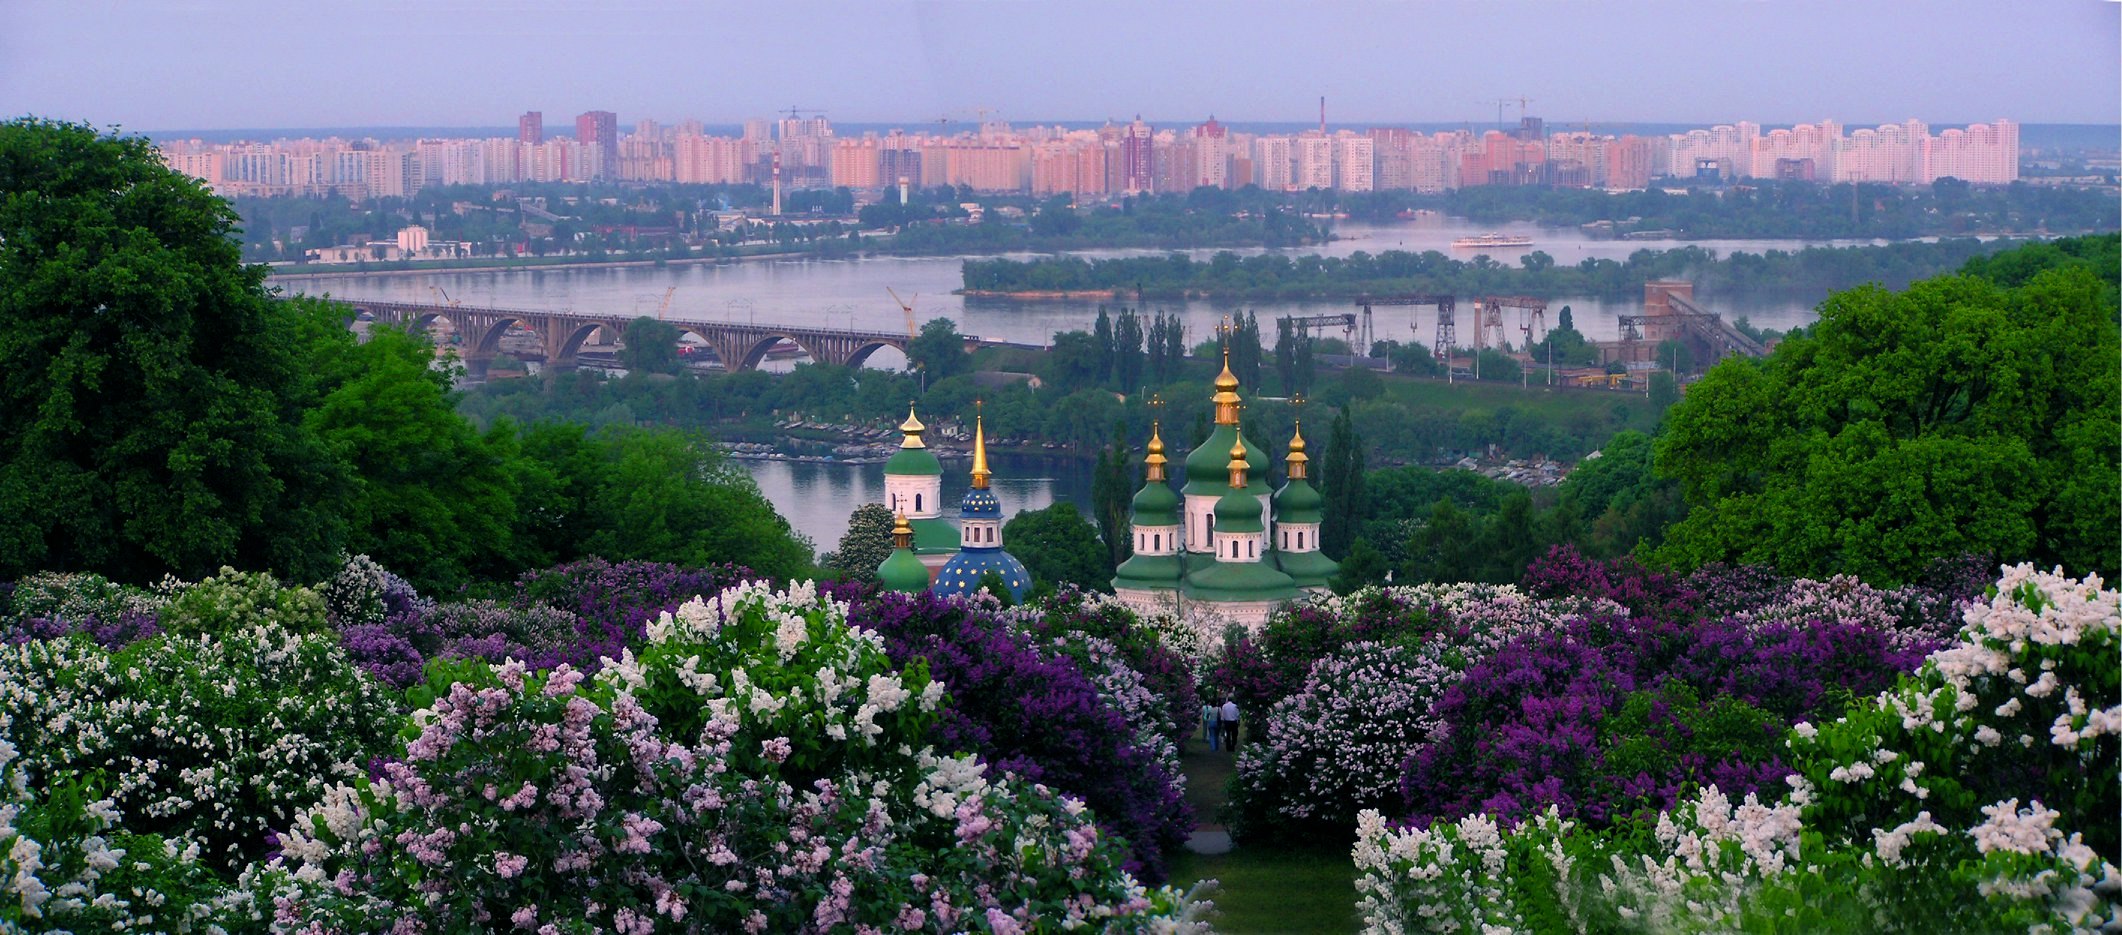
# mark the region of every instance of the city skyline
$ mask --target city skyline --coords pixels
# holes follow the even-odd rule
[[[314,7],[244,1],[106,5],[23,0],[0,7],[0,109],[145,131],[323,127],[482,126],[525,109],[568,114],[611,108],[625,125],[641,114],[726,125],[791,106],[821,109],[840,123],[976,122],[983,113],[1022,123],[1102,120],[1285,122],[1309,121],[1324,94],[1332,124],[1493,123],[1498,109],[1515,118],[1519,96],[1554,123],[1721,123],[1740,113],[1769,126],[1801,124],[1829,112],[1857,127],[1919,118],[1944,127],[2012,114],[2023,123],[2114,123],[2122,113],[2122,69],[2115,51],[2122,4],[2098,0],[2045,3],[1648,3],[1350,4],[1235,3],[1209,17],[1193,4],[682,4],[649,0],[612,7],[565,2],[417,4],[399,1]]]
[[[621,137],[613,111],[579,114],[573,136],[547,135],[542,111],[520,114],[515,136],[399,139],[294,138],[226,143],[167,138],[159,145],[166,163],[226,194],[281,195],[336,193],[352,198],[399,197],[436,185],[606,181],[771,184],[776,216],[784,189],[835,187],[870,193],[935,187],[1095,198],[1253,185],[1272,191],[1401,189],[1433,193],[1464,187],[1526,185],[1627,190],[1646,188],[1656,179],[1778,179],[1927,184],[1947,176],[1975,184],[2005,184],[2019,179],[2019,124],[2008,119],[1936,131],[1921,120],[1849,129],[1833,119],[1770,130],[1748,120],[1663,135],[1605,135],[1565,128],[1551,132],[1541,117],[1527,116],[1512,130],[1424,132],[1392,127],[1330,130],[1326,122],[1292,135],[1236,132],[1212,118],[1199,124],[1158,127],[1140,119],[1083,130],[992,121],[955,133],[897,129],[838,135],[828,119],[817,116],[746,120],[737,136],[715,135],[698,119],[671,125],[644,118]]]

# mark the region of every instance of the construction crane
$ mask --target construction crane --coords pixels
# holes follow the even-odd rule
[[[1527,114],[1529,105],[1533,99],[1521,96],[1513,98],[1507,97],[1494,100],[1498,110],[1497,124],[1499,128],[1504,127],[1504,121],[1503,112],[1506,105],[1514,101],[1518,103],[1520,107],[1521,124]]]
[[[437,286],[429,286],[430,292],[436,294],[439,298],[442,304],[450,308],[457,308],[461,306],[461,300],[452,299],[445,290]]]
[[[906,300],[901,299],[891,287],[887,286],[887,291],[901,308],[905,317],[905,324],[909,338],[914,338],[918,336],[918,331],[915,319],[914,306]],[[918,293],[914,293],[914,300],[918,301]]]
[[[664,320],[667,311],[671,304],[677,286],[670,286],[666,291],[657,310],[657,319],[660,321]]]
[[[820,109],[802,108],[791,106],[775,112],[787,115],[788,119],[799,119],[801,115],[807,114],[822,117],[826,112]]]

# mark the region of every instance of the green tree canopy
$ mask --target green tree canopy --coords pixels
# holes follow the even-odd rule
[[[197,579],[226,564],[307,578],[325,573],[343,542],[338,507],[347,493],[347,472],[301,418],[322,387],[302,353],[314,337],[343,326],[319,305],[274,302],[262,285],[264,270],[241,265],[233,211],[197,182],[165,167],[147,139],[101,135],[91,127],[29,118],[0,123],[0,414],[0,578],[38,570],[89,570],[136,582],[171,573]]]
[[[681,371],[683,364],[677,352],[680,333],[676,326],[642,315],[627,325],[617,359],[620,366],[631,372],[666,374],[675,374]]]
[[[1087,590],[1110,591],[1114,566],[1095,529],[1071,503],[1059,502],[1041,510],[1020,512],[1004,525],[1003,538],[1009,552],[1018,557],[1032,575],[1034,590],[1043,593],[1064,584],[1074,584]]]
[[[306,417],[307,423],[353,471],[352,496],[347,506],[349,552],[364,553],[426,588],[453,588],[473,577],[504,577],[513,572],[511,527],[516,517],[516,476],[506,465],[515,454],[515,441],[506,430],[483,438],[454,409],[450,369],[436,369],[433,349],[425,337],[382,326],[371,330],[367,340],[357,344],[341,331],[336,354],[318,355],[318,364],[335,386]]]
[[[850,512],[848,528],[835,550],[820,558],[821,566],[837,571],[850,580],[871,581],[876,579],[877,570],[893,552],[891,533],[895,518],[890,509],[880,503],[863,503]]]
[[[917,336],[910,341],[906,355],[911,366],[924,371],[929,385],[967,371],[971,360],[964,347],[964,338],[957,330],[955,323],[947,318],[934,318],[923,325]]]
[[[1785,340],[1767,360],[1720,362],[1672,411],[1657,450],[1657,469],[1681,482],[1692,512],[1669,531],[1661,556],[1685,567],[1712,561],[1766,562],[1792,574],[1852,573],[1875,582],[1910,581],[1937,560],[1970,552],[2114,577],[2118,563],[2118,363],[2114,272],[2105,281],[2079,263],[2028,275],[2019,262],[1998,261],[2026,284],[2011,289],[1973,275],[1924,281],[1899,294],[1868,286],[1829,298],[1815,327]]]

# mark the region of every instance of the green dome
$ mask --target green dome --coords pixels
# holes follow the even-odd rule
[[[1239,436],[1237,429],[1230,425],[1216,425],[1210,436],[1190,453],[1185,460],[1185,494],[1219,494],[1228,489],[1230,449]],[[1248,468],[1248,491],[1264,496],[1270,493],[1265,477],[1272,462],[1247,438],[1244,443]]]
[[[1275,552],[1275,560],[1283,572],[1289,576],[1298,587],[1307,588],[1327,587],[1339,571],[1338,564],[1317,550],[1297,552]]]
[[[946,554],[956,552],[961,546],[960,530],[949,521],[939,517],[934,518],[910,520],[910,525],[914,531],[914,551],[918,554]]]
[[[942,475],[942,468],[938,459],[928,448],[906,448],[902,447],[887,460],[884,471],[889,475]]]
[[[1294,600],[1300,596],[1297,584],[1291,577],[1267,562],[1237,562],[1219,561],[1190,574],[1183,589],[1188,598],[1203,601],[1281,601]]]
[[[1154,590],[1167,590],[1179,588],[1185,570],[1178,555],[1152,555],[1136,554],[1125,561],[1117,569],[1112,584],[1115,589],[1128,588]]]
[[[1165,481],[1145,482],[1145,486],[1132,499],[1132,513],[1135,523],[1145,525],[1177,525],[1176,515],[1181,503],[1179,496]],[[1156,523],[1149,520],[1161,520]]]
[[[877,573],[880,583],[887,590],[909,593],[917,593],[928,589],[930,584],[928,571],[910,549],[898,548],[879,566]]]
[[[1217,502],[1215,509],[1215,531],[1222,532],[1255,533],[1263,531],[1261,504],[1254,494],[1230,489],[1226,486],[1227,492]]]
[[[1275,494],[1272,501],[1277,522],[1312,523],[1321,522],[1323,518],[1323,495],[1305,479],[1296,479],[1289,482]]]

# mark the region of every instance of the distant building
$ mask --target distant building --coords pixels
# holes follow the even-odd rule
[[[1138,117],[1124,128],[1120,140],[1121,191],[1127,194],[1147,193],[1153,190],[1155,169],[1152,128]]]
[[[542,111],[527,111],[519,117],[519,125],[518,142],[534,146],[544,142],[544,137],[542,118]]]
[[[579,115],[576,122],[576,140],[584,145],[594,146],[602,165],[616,165],[618,154],[618,122],[616,113],[607,111],[590,111]]]

